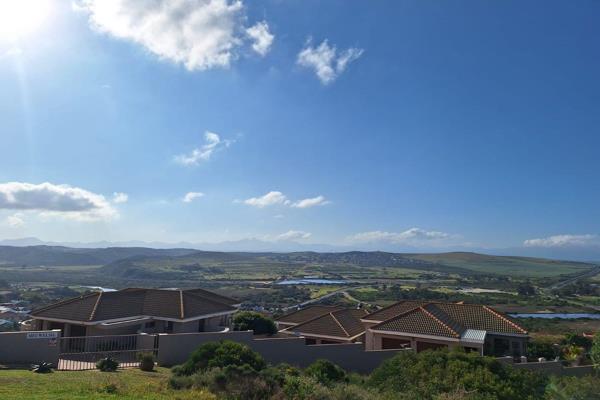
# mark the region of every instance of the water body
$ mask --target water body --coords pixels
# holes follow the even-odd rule
[[[88,288],[94,290],[98,290],[104,292],[112,292],[116,291],[116,289],[100,287],[101,286],[83,286],[81,287]]]
[[[588,313],[529,313],[520,313],[516,314],[508,314],[512,317],[517,318],[529,318],[552,319],[556,318],[559,319],[600,319],[600,314]]]
[[[348,283],[350,281],[342,280],[325,279],[311,278],[305,278],[301,279],[295,279],[283,280],[275,284],[280,285],[307,285],[311,284],[322,285],[335,285]]]

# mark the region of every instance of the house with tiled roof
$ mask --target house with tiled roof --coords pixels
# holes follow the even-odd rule
[[[306,344],[334,344],[358,342],[364,339],[365,328],[360,319],[368,314],[367,310],[359,309],[352,309],[332,307],[328,310],[322,309],[318,311],[313,309],[312,313],[320,313],[317,316],[281,330],[280,333],[304,337],[306,340]],[[328,311],[323,314],[319,311]],[[302,315],[309,314],[307,312]]]
[[[343,309],[343,307],[330,306],[324,305],[311,305],[306,307],[298,309],[283,315],[275,319],[275,322],[279,330],[282,330],[308,321],[334,311]]]
[[[470,351],[476,351],[481,354],[501,356],[505,355],[520,356],[525,354],[528,337],[527,331],[521,327],[507,316],[487,306],[470,304],[417,301],[402,301],[362,317],[361,321],[365,327],[365,345],[367,350],[377,350],[401,348],[412,348],[418,352],[429,349],[449,347],[462,347]]]
[[[98,291],[62,301],[34,310],[29,314],[33,318],[32,329],[39,330],[60,329],[63,336],[84,336],[119,335],[139,333],[171,333],[214,332],[227,329],[231,322],[231,315],[238,310],[240,301],[201,289],[157,289],[130,288],[111,292]]]

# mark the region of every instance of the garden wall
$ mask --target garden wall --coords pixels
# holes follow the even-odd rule
[[[37,331],[15,332],[8,332],[0,333],[0,364],[7,365],[19,364],[18,365],[46,362],[52,363],[56,367],[58,363],[59,353],[60,330],[52,331]]]
[[[329,360],[347,370],[362,373],[369,373],[383,361],[391,357],[401,350],[364,351],[364,345],[359,343],[327,345],[316,345],[306,346],[304,338],[276,338],[254,339],[251,332],[231,332],[227,333],[202,333],[167,335],[160,335],[158,357],[159,365],[170,366],[182,363],[189,357],[190,353],[203,343],[222,340],[230,340],[246,344],[254,350],[260,353],[268,362],[275,364],[284,362],[301,367],[306,367],[318,359],[323,358]]]

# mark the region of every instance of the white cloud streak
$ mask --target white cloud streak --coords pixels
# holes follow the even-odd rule
[[[296,230],[290,230],[277,236],[277,240],[286,241],[301,240],[310,238],[313,235],[309,232],[302,231]]]
[[[200,198],[204,196],[204,193],[198,192],[189,192],[185,194],[185,195],[182,199],[182,201],[186,203],[190,203],[196,199]]]
[[[525,240],[523,244],[526,247],[545,247],[543,248],[569,247],[600,246],[600,236],[593,234],[563,234],[561,235],[556,235],[543,238],[538,238]]]
[[[216,151],[230,146],[234,142],[231,140],[222,140],[219,135],[213,132],[206,131],[204,137],[206,142],[199,148],[193,149],[191,153],[175,156],[174,161],[182,165],[189,166],[196,166],[203,162],[208,161]]]
[[[259,208],[263,208],[268,206],[279,205],[288,205],[291,203],[284,194],[278,191],[271,191],[266,194],[259,197],[255,197],[244,200],[244,204]]]
[[[124,40],[128,40],[138,44],[161,59],[184,65],[190,71],[229,67],[233,61],[239,57],[240,49],[248,38],[253,41],[252,48],[257,52],[267,54],[274,37],[259,23],[250,28],[245,28],[246,14],[242,0],[153,0],[149,1],[127,0],[77,0],[74,9],[88,14],[90,25],[96,30]],[[268,28],[265,21],[264,27]]]
[[[350,241],[360,243],[379,242],[383,242],[399,244],[406,244],[418,242],[437,241],[451,238],[453,236],[445,232],[433,231],[429,231],[418,228],[412,228],[402,232],[371,231],[358,233],[350,237]]]
[[[114,192],[113,195],[113,203],[117,204],[126,203],[128,200],[128,196],[126,193],[118,192]]]
[[[357,48],[349,48],[343,51],[338,52],[335,46],[330,46],[326,39],[318,47],[313,47],[310,39],[298,55],[297,60],[298,65],[314,70],[322,84],[327,85],[331,83],[339,77],[347,68],[350,63],[356,60],[363,54],[364,50]]]
[[[67,185],[57,185],[50,183],[35,184],[22,182],[8,182],[0,185],[0,209],[25,210],[39,211],[44,216],[56,216],[85,221],[106,220],[119,216],[116,211],[105,197],[80,188]]]
[[[330,204],[330,201],[327,201],[324,196],[320,195],[319,196],[312,198],[308,198],[297,201],[291,204],[292,207],[297,208],[308,208],[317,206],[321,206],[325,205]]]
[[[264,20],[245,30],[247,35],[253,42],[252,48],[256,53],[263,57],[270,51],[272,44],[274,40],[274,35],[270,33],[268,23]]]
[[[278,205],[288,206],[294,208],[301,208],[301,209],[330,204],[330,201],[326,200],[324,196],[320,195],[312,198],[308,198],[296,201],[292,201],[280,191],[271,191],[262,196],[250,198],[243,201],[244,204],[260,208]]]

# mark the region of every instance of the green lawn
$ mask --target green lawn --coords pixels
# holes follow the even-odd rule
[[[215,396],[207,392],[192,390],[186,390],[176,391],[168,388],[167,383],[170,373],[168,369],[160,368],[155,372],[144,372],[132,369],[123,370],[113,373],[105,373],[97,371],[78,371],[74,372],[58,371],[48,374],[37,374],[24,370],[0,370],[0,400],[64,400],[76,399],[80,400],[113,399],[145,399],[149,400],[160,399],[174,399],[216,400]]]

